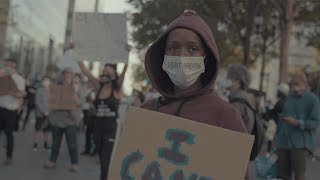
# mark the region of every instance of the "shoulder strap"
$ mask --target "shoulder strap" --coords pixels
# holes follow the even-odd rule
[[[250,104],[248,101],[242,98],[232,98],[228,101],[231,103],[240,103],[246,105],[249,109],[253,111],[254,115],[254,122],[252,131],[249,133],[254,134],[257,132],[257,114],[256,114],[257,112]]]
[[[251,105],[248,101],[242,98],[232,98],[228,101],[231,103],[240,103],[245,105],[251,110],[255,113],[257,112]]]
[[[96,101],[99,97],[102,90],[103,86],[100,86],[95,97],[95,99]]]
[[[179,105],[177,110],[175,114],[175,116],[179,116],[183,105],[187,102],[186,101],[182,101]]]

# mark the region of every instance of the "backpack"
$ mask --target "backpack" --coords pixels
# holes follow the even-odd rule
[[[243,104],[249,108],[254,114],[254,123],[252,131],[249,133],[254,136],[255,136],[255,138],[254,142],[250,156],[250,161],[253,161],[258,155],[261,150],[264,143],[265,133],[265,129],[263,123],[264,123],[261,115],[257,110],[252,107],[248,101],[242,98],[233,98],[228,101],[231,103],[239,103]]]

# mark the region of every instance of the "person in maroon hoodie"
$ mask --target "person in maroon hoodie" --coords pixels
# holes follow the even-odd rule
[[[204,20],[193,11],[186,11],[169,25],[165,32],[161,34],[159,38],[151,45],[146,54],[145,61],[145,66],[146,72],[153,86],[163,96],[158,100],[149,100],[141,107],[143,108],[181,117],[195,121],[239,132],[247,133],[247,131],[240,114],[233,106],[219,98],[214,91],[214,84],[218,73],[219,65],[219,53],[211,30]],[[244,179],[249,180],[248,176]]]

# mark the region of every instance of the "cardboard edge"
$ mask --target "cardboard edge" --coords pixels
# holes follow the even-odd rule
[[[212,128],[212,127],[215,128],[222,129],[230,132],[235,133],[241,136],[249,137],[252,142],[256,139],[255,138],[253,135],[228,129],[225,128],[212,125],[199,122],[191,120],[185,118],[179,117],[173,115],[167,114],[161,112],[157,112],[163,116],[170,116],[170,118],[174,118],[174,119],[183,121],[187,121],[195,125],[200,125]],[[132,106],[129,107],[125,120],[126,119],[127,121],[127,117],[130,112],[136,112],[138,110],[142,110],[148,113],[154,112],[156,111],[141,108]]]

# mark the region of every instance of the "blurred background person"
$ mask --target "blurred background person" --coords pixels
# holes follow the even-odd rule
[[[0,69],[0,76],[10,76],[15,83],[18,90],[16,91],[10,91],[10,94],[0,96],[0,131],[3,130],[6,136],[6,158],[5,165],[11,165],[13,156],[14,146],[14,135],[13,133],[16,127],[18,119],[18,111],[21,107],[23,99],[25,92],[25,80],[17,72],[17,60],[11,57],[5,60],[5,67]]]
[[[149,101],[150,100],[155,99],[161,96],[159,92],[153,87],[152,86],[146,94],[145,97],[145,101]]]
[[[62,142],[63,135],[65,135],[69,152],[70,159],[72,164],[69,170],[72,172],[77,172],[79,169],[78,162],[79,164],[79,159],[77,139],[77,133],[79,125],[80,119],[80,115],[79,113],[81,104],[74,91],[74,97],[80,106],[74,110],[52,110],[49,115],[49,121],[52,126],[52,146],[51,153],[49,161],[44,165],[45,169],[54,169],[56,166],[56,162],[58,158],[60,149]],[[58,84],[64,86],[73,86],[73,71],[69,68],[65,68],[62,73],[62,76]]]
[[[288,96],[290,92],[290,88],[288,84],[284,83],[283,83],[278,86],[277,96],[278,100],[275,105],[273,109],[271,111],[270,118],[274,119],[277,124],[280,120],[279,119],[281,116],[283,109],[284,104],[287,96]]]
[[[142,105],[145,101],[145,97],[143,93],[144,92],[142,92],[138,90],[133,90],[132,95],[133,100],[132,105],[132,106],[141,107]]]
[[[116,71],[117,69],[116,64],[105,64],[102,74],[99,79],[95,78],[81,61],[79,64],[83,72],[94,86],[96,93],[94,104],[96,112],[94,119],[94,134],[95,144],[99,155],[101,171],[100,180],[104,180],[107,179],[108,173],[108,169],[111,158],[114,143],[116,135],[117,127],[117,120],[119,116],[118,111],[119,105],[121,98],[121,90],[123,83],[124,78],[127,68],[126,64],[120,76],[119,77]]]
[[[24,131],[30,119],[30,116],[33,111],[34,113],[35,107],[35,102],[36,90],[37,90],[36,86],[36,82],[34,82],[30,79],[26,85],[26,94],[25,98],[26,112],[25,119],[24,117],[22,129]]]
[[[93,156],[97,154],[96,148],[94,142],[93,136],[94,126],[94,118],[95,114],[94,107],[93,103],[95,98],[95,94],[92,87],[91,88],[91,83],[88,83],[87,86],[87,92],[86,101],[83,108],[83,115],[84,113],[83,122],[83,127],[85,130],[85,147],[83,152],[81,152],[81,155],[89,155]]]
[[[51,81],[49,77],[44,77],[42,81],[42,84],[40,88],[36,90],[35,103],[36,119],[34,137],[34,143],[33,148],[36,152],[38,149],[38,145],[40,140],[41,132],[42,130],[43,136],[43,141],[44,139],[43,147],[46,151],[50,149],[48,142],[49,142],[49,135],[50,125],[48,119],[48,118],[50,111],[49,103],[50,99],[50,87]]]
[[[291,180],[293,174],[296,180],[306,180],[306,168],[307,158],[310,153],[313,153],[316,147],[316,130],[320,122],[320,106],[318,97],[308,90],[308,85],[306,76],[302,73],[297,73],[292,76],[290,87],[290,95],[285,99],[281,117],[280,118],[278,124],[278,129],[276,137],[276,141],[277,145],[279,158],[278,163],[279,170],[278,171],[278,178]]]
[[[248,132],[251,132],[253,128],[254,122],[254,112],[244,103],[240,101],[243,100],[247,102],[253,107],[254,107],[254,101],[253,96],[252,96],[246,92],[250,84],[251,79],[250,74],[248,70],[245,66],[236,64],[229,66],[228,70],[227,71],[227,78],[224,83],[226,89],[230,91],[230,93],[228,97],[230,102],[240,111],[243,120],[247,128]]]
[[[290,89],[289,85],[285,83],[282,83],[278,86],[277,95],[278,100],[274,106],[271,110],[267,111],[267,115],[268,123],[266,135],[267,141],[268,139],[267,151],[270,152],[273,150],[273,141],[276,133],[277,127],[278,122],[279,122],[281,117],[284,104],[285,101],[287,96],[289,95]]]

